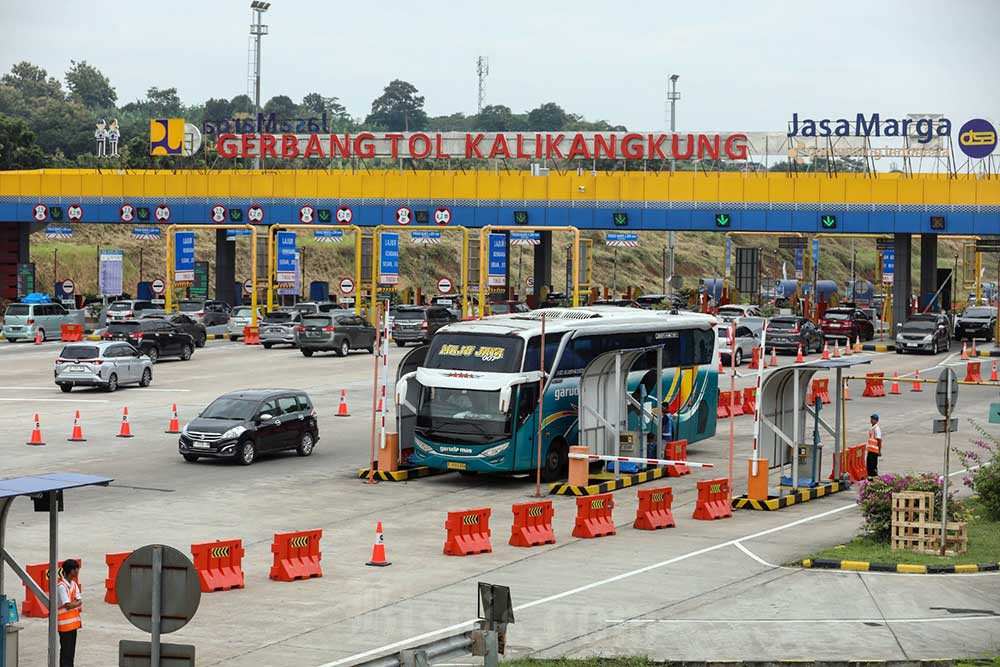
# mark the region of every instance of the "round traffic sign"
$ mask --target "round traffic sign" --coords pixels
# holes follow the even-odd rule
[[[345,277],[340,280],[339,285],[339,289],[341,293],[346,295],[350,294],[354,291],[355,285],[353,279]]]
[[[264,216],[264,212],[262,208],[258,205],[251,205],[247,210],[247,217],[248,221],[255,223],[259,223],[263,221]]]
[[[534,278],[530,276],[528,277],[527,277],[525,281],[526,287],[531,288],[533,288],[535,284]]]
[[[75,291],[75,284],[73,280],[69,279],[65,279],[62,283],[61,287],[64,294],[69,295],[73,295]]]
[[[39,221],[45,221],[48,217],[48,207],[42,204],[37,204],[32,210],[32,216],[34,220]]]
[[[153,572],[156,565],[160,567],[159,581],[160,593],[160,633],[173,633],[185,626],[195,615],[200,602],[201,588],[198,576],[190,559],[178,550],[166,545],[152,544],[137,549],[122,563],[115,579],[115,586],[119,607],[126,619],[142,631],[150,632],[152,625]]]
[[[341,224],[350,224],[353,219],[353,213],[351,207],[342,205],[337,208],[336,213],[336,221]]]
[[[124,204],[120,206],[119,215],[121,222],[132,222],[135,217],[135,207],[130,204]]]
[[[437,282],[437,287],[438,291],[442,294],[449,294],[452,290],[453,285],[451,280],[446,277],[440,277]]]
[[[151,287],[152,291],[156,294],[163,294],[165,291],[165,284],[162,279],[156,278],[151,283]]]
[[[315,213],[315,209],[311,206],[305,205],[299,208],[299,219],[301,223],[306,224],[310,224],[314,221]]]
[[[408,207],[404,206],[397,208],[395,215],[396,222],[401,225],[406,225],[410,224],[412,217],[412,210]]]
[[[949,412],[953,412],[957,403],[958,391],[957,377],[955,371],[950,368],[946,368],[941,371],[938,379],[936,389],[936,404],[940,414],[943,416],[948,416]]]
[[[211,218],[214,223],[222,223],[226,221],[227,217],[227,210],[225,206],[220,205],[216,205],[211,208],[210,215]]]
[[[253,285],[252,280],[248,279],[244,281],[242,288],[244,294],[248,294],[248,295],[252,293]]]
[[[67,217],[70,221],[77,222],[81,220],[83,216],[83,210],[81,204],[75,203],[70,205],[67,209]]]
[[[169,221],[171,216],[170,206],[165,203],[157,206],[154,211],[154,217],[157,222],[165,223]]]
[[[438,207],[434,213],[434,222],[439,225],[447,225],[450,223],[452,215],[450,210],[446,207]]]

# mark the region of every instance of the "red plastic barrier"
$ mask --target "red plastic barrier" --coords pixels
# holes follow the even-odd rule
[[[979,383],[984,382],[981,373],[981,362],[978,361],[974,362],[968,362],[966,376],[964,380],[966,382],[975,382]]]
[[[743,414],[741,393],[738,389],[728,393],[728,398],[727,407],[731,412],[733,416],[742,416]]]
[[[857,482],[867,478],[867,470],[865,458],[866,445],[860,444],[846,449],[840,453],[841,460],[840,469],[842,473],[846,472],[849,476],[852,482]],[[828,479],[834,480],[833,468]],[[833,463],[837,458],[831,454]]]
[[[761,362],[760,357],[760,349],[755,347],[752,351],[752,357],[750,363],[748,367],[751,370],[759,370]]]
[[[105,586],[106,592],[104,598],[105,602],[111,604],[117,604],[118,600],[116,590],[116,578],[122,564],[133,552],[123,552],[107,554],[105,558],[108,569],[108,578],[105,579]]]
[[[732,513],[729,497],[728,479],[722,478],[697,482],[698,496],[695,509],[692,518],[699,520],[712,520],[731,517]]]
[[[886,396],[884,384],[884,372],[874,372],[866,374],[866,384],[862,395],[865,397],[882,397]]]
[[[275,533],[271,549],[273,556],[273,561],[269,576],[272,580],[289,582],[302,579],[322,577],[320,542],[322,535],[322,529],[285,533]]]
[[[492,552],[489,523],[491,509],[485,508],[448,513],[446,524],[447,535],[444,547],[444,554],[454,556],[463,556],[475,554]]]
[[[675,440],[666,442],[666,459],[677,461],[687,461],[687,440]],[[669,477],[677,477],[690,474],[691,470],[689,466],[680,463],[667,466],[667,473]]]
[[[815,397],[818,396],[823,404],[829,404],[831,401],[829,394],[829,379],[814,379],[811,384],[811,390],[807,392],[807,403],[811,405],[815,402]]]
[[[512,509],[514,518],[509,545],[517,547],[526,547],[556,543],[552,522],[554,512],[551,500],[513,504]]]
[[[749,415],[753,415],[756,409],[756,387],[748,387],[743,389],[742,409],[744,414]]]
[[[654,530],[675,526],[674,518],[671,510],[673,497],[671,486],[659,488],[638,490],[638,496],[639,504],[635,521],[632,527],[642,530]]]
[[[77,324],[61,324],[61,342],[79,342],[83,341],[83,325]]]
[[[259,326],[244,326],[244,345],[255,345],[260,344],[259,331]]]
[[[43,618],[48,618],[48,608],[42,604],[40,599],[25,586],[25,598],[22,604],[21,615],[26,617]],[[25,569],[29,577],[36,582],[47,596],[49,592],[48,563],[27,565]],[[63,561],[58,561],[57,566],[61,568]],[[78,558],[76,560],[82,564],[82,560]]]
[[[198,544],[192,544],[191,548],[195,568],[199,578],[202,592],[212,592],[244,587],[244,574],[242,568],[242,559],[244,555],[244,550],[240,539]]]
[[[730,393],[727,391],[721,391],[720,389],[719,393],[717,407],[717,418],[724,418],[729,417]]]
[[[617,535],[612,518],[614,503],[612,495],[608,493],[599,495],[576,498],[577,508],[577,514],[574,528],[572,535],[579,538],[594,538],[612,535]]]

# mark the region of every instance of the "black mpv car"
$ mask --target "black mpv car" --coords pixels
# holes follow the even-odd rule
[[[179,452],[187,462],[196,462],[200,457],[233,459],[243,465],[250,465],[261,455],[276,452],[294,450],[301,456],[309,456],[319,440],[317,414],[308,395],[301,390],[281,389],[252,389],[228,393],[217,398],[183,429],[179,439]]]

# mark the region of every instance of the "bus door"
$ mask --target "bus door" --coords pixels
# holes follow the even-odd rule
[[[405,463],[412,452],[414,445],[414,429],[416,421],[416,412],[421,386],[416,381],[410,381],[407,386],[407,396],[399,396],[399,404],[396,411],[397,431],[399,439],[401,463]],[[418,368],[424,364],[430,345],[421,345],[408,351],[398,365],[396,377],[396,383],[407,374],[415,372]]]
[[[517,388],[518,395],[512,431],[513,469],[518,470],[534,469],[537,465],[538,455],[537,447],[538,425],[538,382],[522,383]]]

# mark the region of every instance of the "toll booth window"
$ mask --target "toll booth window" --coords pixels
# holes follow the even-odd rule
[[[541,336],[536,336],[529,339],[526,349],[522,371],[531,371],[538,370],[540,366],[540,361],[539,354],[541,346]],[[563,334],[547,334],[545,341],[545,373],[551,372],[552,365],[555,360]]]

